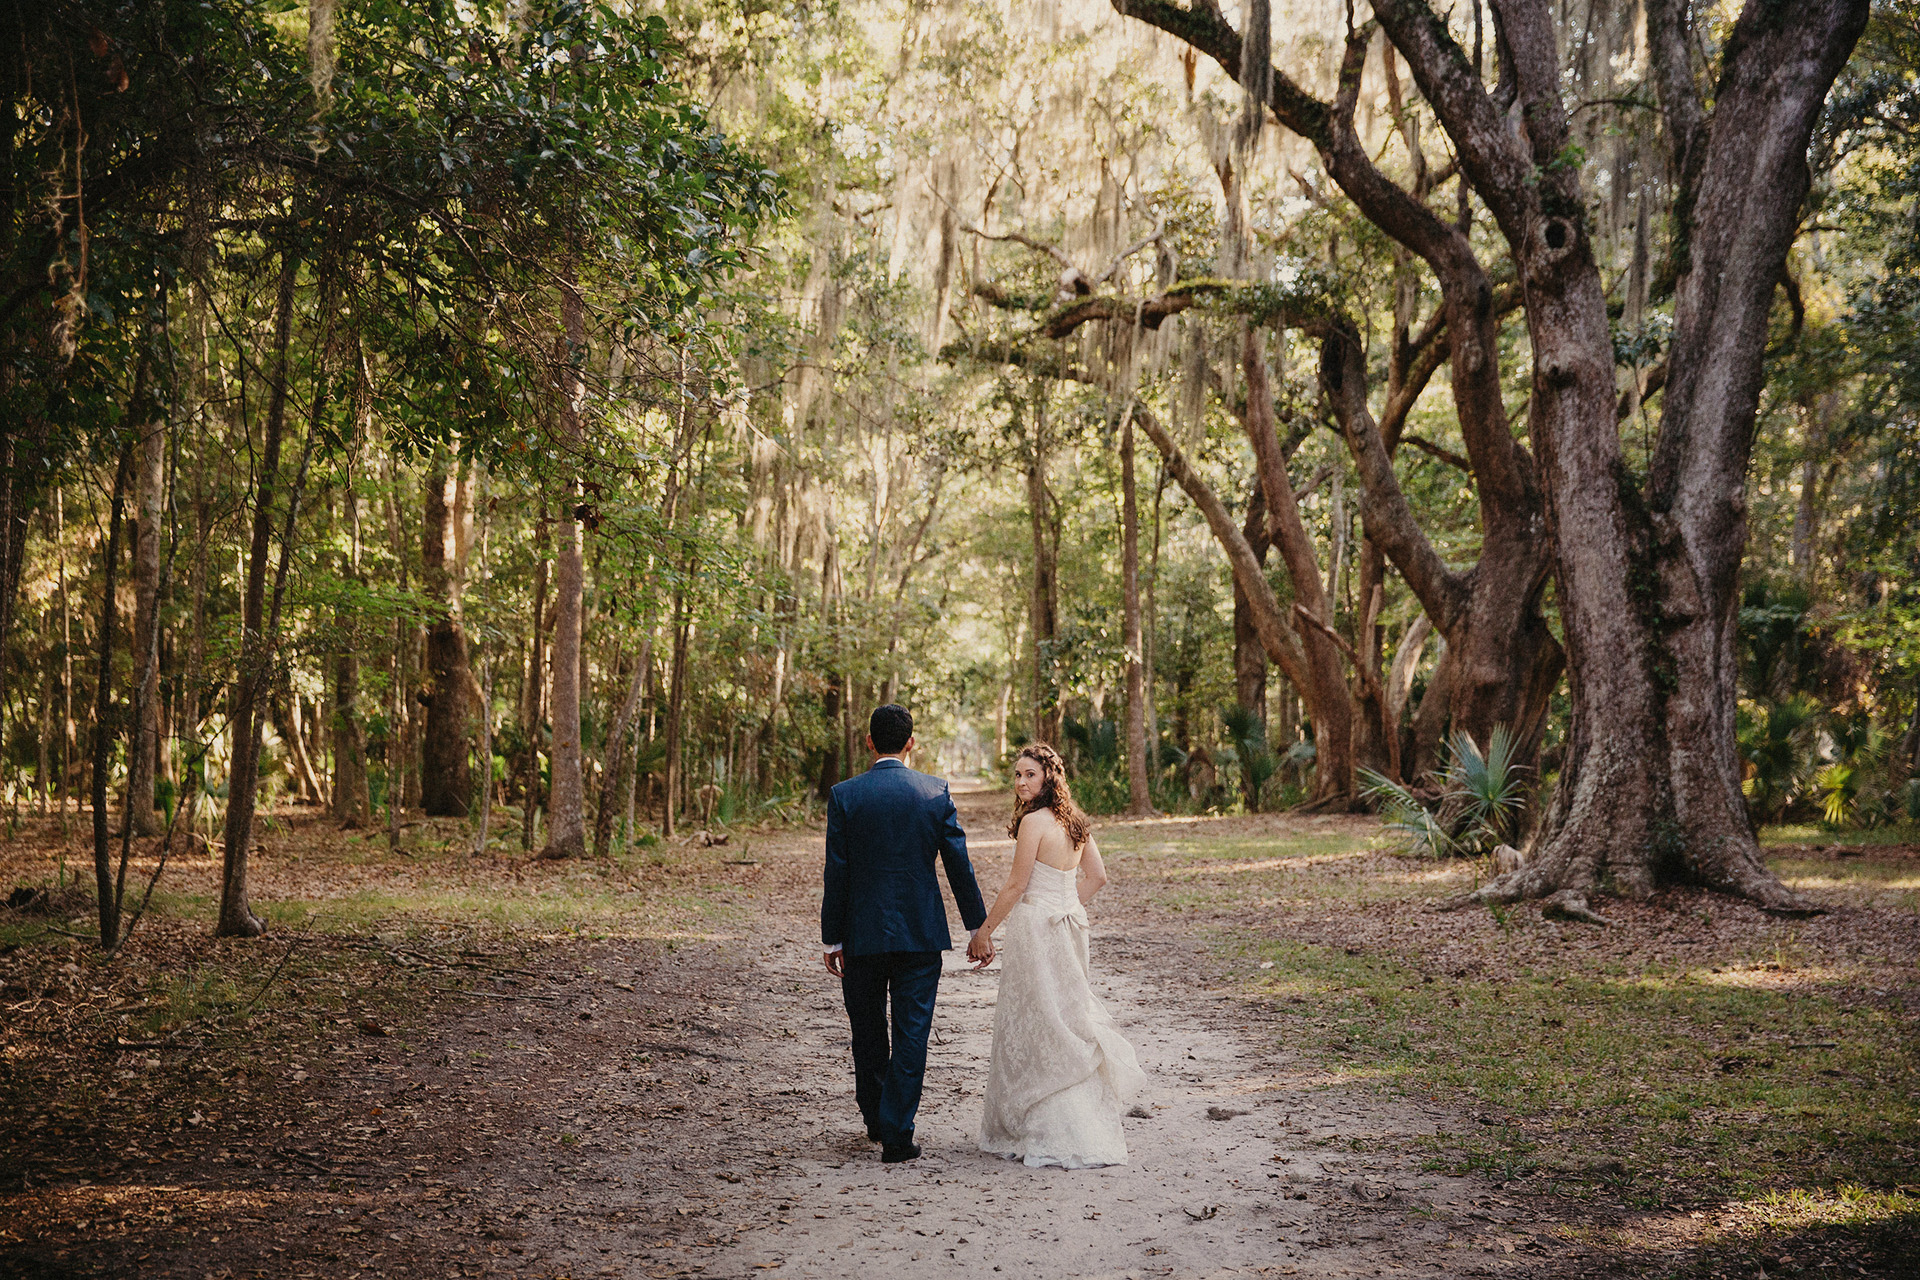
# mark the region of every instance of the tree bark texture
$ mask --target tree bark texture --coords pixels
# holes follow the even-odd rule
[[[357,618],[344,602],[337,608],[334,620],[336,633],[343,638],[333,657],[333,704],[330,717],[334,767],[331,803],[332,818],[344,828],[364,827],[371,823],[371,799],[365,756],[366,747],[364,726],[360,705],[360,665],[357,645],[352,637]],[[354,549],[341,554],[338,570],[344,580],[358,582],[358,497],[349,483],[343,500]]]
[[[1237,704],[1254,714],[1265,724],[1269,662],[1253,618],[1253,604],[1236,578],[1234,585],[1233,627],[1235,692]],[[1242,527],[1242,534],[1263,569],[1268,548],[1266,509],[1262,490],[1257,481],[1250,492],[1246,519]]]
[[[1030,627],[1033,635],[1032,708],[1032,740],[1058,746],[1061,735],[1062,715],[1055,675],[1055,647],[1058,632],[1057,561],[1051,530],[1050,496],[1047,485],[1047,450],[1044,390],[1037,392],[1034,407],[1034,427],[1027,478],[1032,544],[1032,569]]]
[[[630,776],[632,764],[637,763],[637,751],[629,743],[629,738],[638,738],[630,731],[650,674],[653,639],[650,627],[640,650],[626,694],[608,731],[603,752],[606,764],[602,779],[594,829],[594,848],[596,857],[606,857],[610,851],[613,822],[623,778]]]
[[[1596,888],[1640,896],[1665,880],[1690,879],[1789,912],[1805,905],[1764,866],[1742,798],[1734,726],[1737,575],[1745,543],[1744,488],[1773,295],[1809,181],[1805,151],[1827,91],[1864,25],[1869,6],[1859,0],[1747,6],[1723,46],[1710,118],[1695,88],[1689,10],[1677,0],[1648,6],[1649,47],[1679,190],[1675,205],[1675,312],[1658,439],[1645,481],[1632,474],[1620,449],[1613,361],[1604,289],[1592,254],[1577,168],[1557,163],[1569,139],[1552,14],[1544,0],[1511,0],[1494,8],[1527,132],[1517,138],[1427,6],[1404,0],[1376,11],[1436,111],[1511,248],[1523,287],[1535,363],[1530,416],[1549,503],[1574,712],[1560,782],[1530,865],[1481,888],[1486,901],[1546,894],[1563,913],[1596,918],[1586,899]]]
[[[1300,688],[1313,722],[1316,751],[1316,784],[1309,803],[1334,806],[1354,794],[1353,713],[1341,652],[1325,629],[1333,624],[1332,606],[1320,578],[1312,542],[1302,520],[1278,435],[1261,332],[1249,324],[1242,340],[1242,369],[1247,389],[1247,411],[1243,422],[1256,459],[1272,537],[1292,583],[1296,605],[1321,626],[1303,628],[1299,639],[1305,656],[1306,681]]]
[[[687,677],[690,628],[684,596],[677,594],[674,607],[674,641],[671,664],[665,740],[662,834],[671,838],[677,831],[676,819],[683,786],[682,746],[685,687]],[[838,748],[829,748],[830,759],[824,767],[822,790],[829,791],[838,778],[833,773],[839,754]],[[841,699],[837,695],[844,684],[844,678],[836,675],[826,710],[830,723]]]
[[[522,715],[526,750],[523,785],[522,850],[532,852],[536,811],[541,799],[539,758],[544,719],[545,643],[548,621],[547,610],[548,560],[543,546],[534,571],[534,623],[523,695]]]

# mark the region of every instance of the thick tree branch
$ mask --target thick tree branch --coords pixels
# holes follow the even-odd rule
[[[1065,269],[1079,270],[1062,248],[1056,245],[1035,239],[1017,231],[998,234],[989,233],[971,225],[964,225],[959,229],[969,234],[988,241],[1017,243],[1052,257]]]
[[[1462,618],[1468,605],[1469,585],[1465,576],[1449,570],[1421,527],[1398,484],[1390,458],[1367,403],[1364,352],[1356,332],[1347,323],[1330,326],[1322,339],[1320,381],[1362,478],[1362,513],[1368,535],[1394,564],[1443,634],[1449,634]]]
[[[1469,58],[1449,33],[1444,22],[1424,0],[1381,0],[1374,14],[1410,68],[1422,92],[1453,141],[1457,162],[1511,241],[1522,238],[1531,203],[1524,195],[1534,165],[1507,124],[1504,111],[1485,90]],[[1505,4],[1495,2],[1496,38],[1506,29]],[[1512,61],[1503,42],[1500,59],[1503,81]]]
[[[1123,320],[1131,324],[1137,318],[1140,328],[1156,331],[1166,319],[1194,306],[1195,298],[1193,292],[1170,292],[1153,298],[1138,300],[1112,295],[1090,297],[1069,305],[1046,320],[1038,331],[1048,338],[1063,339],[1083,324],[1095,320]]]
[[[1684,211],[1691,206],[1705,134],[1705,112],[1695,82],[1692,61],[1692,34],[1688,0],[1649,0],[1645,8],[1649,59],[1673,156],[1674,174],[1677,180],[1675,214],[1684,222]]]
[[[1167,0],[1112,0],[1116,11],[1174,35],[1216,62],[1238,83],[1242,41],[1218,9],[1210,4],[1197,4],[1191,9],[1183,9]],[[1321,148],[1328,140],[1328,109],[1275,67],[1269,104],[1281,124]]]
[[[1634,411],[1638,404],[1643,402],[1666,384],[1668,364],[1663,362],[1653,367],[1647,374],[1645,381],[1636,397],[1632,389],[1622,392],[1617,403],[1616,420],[1623,421]]]
[[[1417,435],[1406,435],[1401,438],[1401,442],[1417,449],[1470,475],[1472,470],[1470,461],[1464,456]]]
[[[1286,615],[1241,527],[1193,467],[1156,417],[1143,406],[1135,404],[1135,419],[1159,450],[1169,475],[1179,484],[1200,511],[1228,557],[1236,582],[1251,604],[1256,631],[1269,658],[1277,664],[1297,689],[1308,689],[1310,676],[1305,651],[1296,633],[1284,623]]]

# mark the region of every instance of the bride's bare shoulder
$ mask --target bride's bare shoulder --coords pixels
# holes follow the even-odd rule
[[[1021,820],[1019,833],[1023,836],[1032,835],[1042,837],[1060,829],[1059,821],[1049,809],[1036,809],[1025,814]]]

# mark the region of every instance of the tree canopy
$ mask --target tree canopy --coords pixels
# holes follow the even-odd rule
[[[290,796],[397,835],[410,809],[471,819],[477,842],[576,857],[684,828],[805,812],[858,763],[867,712],[904,701],[938,769],[991,772],[1025,740],[1062,743],[1084,800],[1101,809],[1386,808],[1431,852],[1514,843],[1531,857],[1482,897],[1544,896],[1570,915],[1600,918],[1590,896],[1692,878],[1790,912],[1804,906],[1758,862],[1755,826],[1794,815],[1838,825],[1920,821],[1920,655],[1915,82],[1920,10],[1851,0],[1742,11],[1596,0],[1577,17],[1547,5],[1220,8],[1147,0],[1040,5],[235,3],[57,3],[8,11],[0,538],[0,783],[13,806],[93,806],[104,941],[113,944],[132,840],[223,828],[226,932],[257,932],[244,872],[254,807]]]

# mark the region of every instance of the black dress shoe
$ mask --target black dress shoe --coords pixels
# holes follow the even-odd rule
[[[871,1126],[866,1127],[866,1136],[869,1141],[875,1143],[883,1143],[883,1138],[879,1131]]]
[[[884,1164],[900,1163],[918,1159],[922,1153],[921,1147],[910,1140],[898,1145],[889,1144],[883,1145],[882,1160]]]

